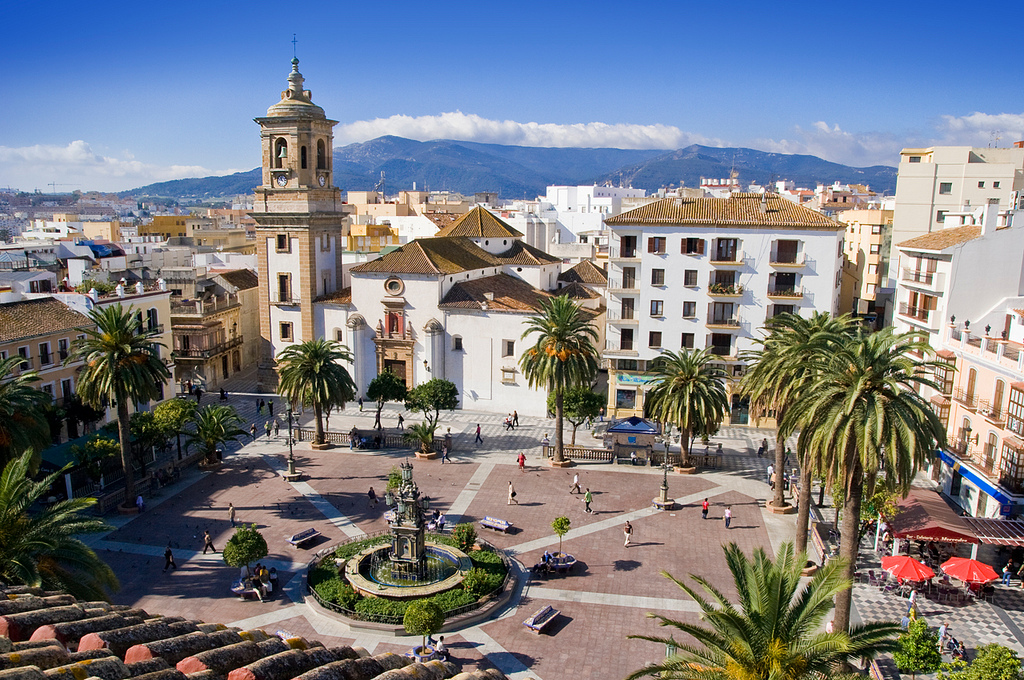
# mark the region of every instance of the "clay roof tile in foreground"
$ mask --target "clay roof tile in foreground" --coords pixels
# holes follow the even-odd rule
[[[0,304],[0,342],[9,342],[20,339],[45,335],[65,331],[71,331],[80,327],[93,326],[88,317],[70,308],[58,299],[48,297]]]
[[[590,260],[583,260],[571,268],[561,273],[558,278],[559,281],[570,283],[578,283],[594,285],[607,285],[608,279],[607,273],[605,269],[598,266]]]
[[[506,274],[499,274],[492,276],[460,282],[453,285],[439,305],[439,309],[466,309],[505,312],[533,313],[540,310],[541,302],[552,297],[547,293],[536,289],[524,281]]]

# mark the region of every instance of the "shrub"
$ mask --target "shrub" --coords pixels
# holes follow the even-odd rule
[[[998,644],[988,644],[977,648],[975,658],[969,665],[956,659],[951,663],[943,663],[938,674],[939,680],[1020,680],[1024,675],[1021,666],[1021,661],[1013,650]]]
[[[909,673],[913,675],[917,673],[931,673],[938,670],[942,659],[938,647],[938,639],[936,634],[929,630],[926,622],[921,618],[910,623],[908,630],[897,639],[898,649],[893,653],[893,658],[898,669],[903,673]]]
[[[393,466],[388,473],[388,481],[386,486],[386,490],[391,490],[399,487],[402,482],[402,477],[400,469],[396,466]]]
[[[339,577],[333,577],[335,578],[323,581],[314,587],[315,591],[325,600],[341,606],[346,609],[353,610],[361,596],[347,583]]]
[[[266,541],[258,530],[256,524],[252,524],[248,527],[240,525],[224,547],[222,555],[224,562],[229,566],[237,568],[248,565],[268,555],[268,547]]]
[[[429,533],[425,535],[427,541],[449,546],[452,547],[459,547],[458,541],[454,536],[447,534],[439,534]]]
[[[380,615],[396,617],[403,617],[406,609],[411,603],[407,601],[388,600],[384,598],[370,597],[366,597],[357,601],[353,609],[358,613],[372,615]]]
[[[465,590],[478,597],[491,593],[501,585],[503,578],[503,574],[499,574],[488,572],[483,569],[474,567],[467,574],[462,584]]]
[[[478,598],[468,591],[461,588],[457,588],[438,594],[430,598],[433,601],[445,612],[470,604],[476,601]]]
[[[390,536],[381,536],[377,537],[348,543],[338,546],[335,550],[334,556],[338,559],[346,560],[368,547],[375,545],[382,544],[390,542]]]
[[[453,530],[452,534],[456,542],[456,547],[465,552],[470,552],[473,548],[477,539],[477,535],[474,526],[470,523],[462,523],[455,526]]]

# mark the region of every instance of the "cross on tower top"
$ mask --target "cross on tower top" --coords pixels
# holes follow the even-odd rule
[[[298,56],[297,55],[297,41],[296,34],[293,34],[293,40],[291,41],[293,45],[293,58]]]

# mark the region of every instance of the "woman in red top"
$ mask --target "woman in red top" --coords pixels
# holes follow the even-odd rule
[[[521,472],[525,472],[525,455],[521,451],[517,459],[519,468]]]

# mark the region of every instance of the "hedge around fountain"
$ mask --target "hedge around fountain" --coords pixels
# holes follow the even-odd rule
[[[381,622],[400,623],[410,603],[428,600],[437,604],[448,618],[449,613],[478,601],[500,589],[506,577],[508,570],[500,555],[487,547],[467,552],[474,565],[461,584],[451,590],[425,598],[406,600],[393,600],[380,597],[364,597],[358,593],[342,578],[340,570],[333,561],[322,561],[311,567],[307,576],[308,585],[322,603],[333,605],[346,615]],[[332,557],[337,560],[346,560],[369,547],[391,542],[389,534],[338,545]],[[452,535],[428,534],[426,538],[429,542],[458,547],[458,542]]]

